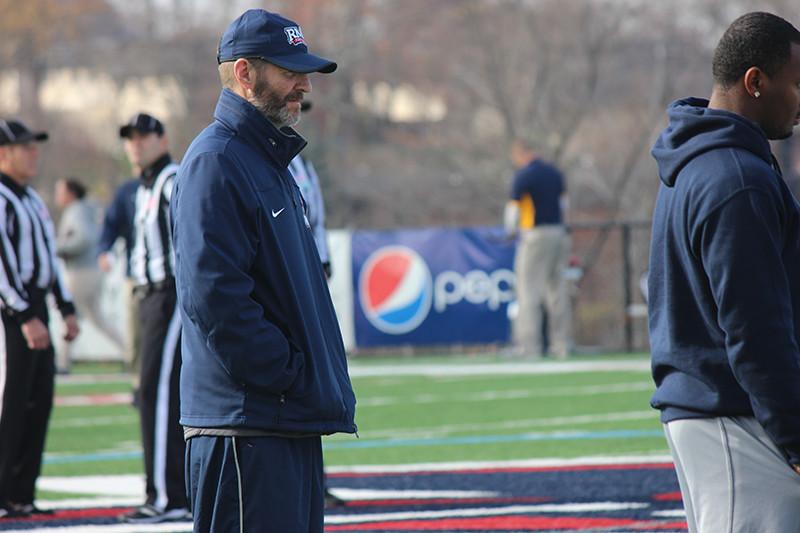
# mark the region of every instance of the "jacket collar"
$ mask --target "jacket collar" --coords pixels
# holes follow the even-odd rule
[[[234,131],[246,142],[258,149],[282,168],[287,168],[292,159],[306,146],[307,141],[294,130],[288,127],[278,129],[271,123],[251,104],[227,88],[221,92],[214,115],[215,119]]]

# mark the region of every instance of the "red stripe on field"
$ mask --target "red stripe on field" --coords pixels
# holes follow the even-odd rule
[[[56,396],[54,400],[56,406],[92,406],[123,405],[130,404],[132,400],[132,393],[110,393],[108,394],[72,395],[64,395]]]
[[[640,530],[648,531],[657,530],[688,530],[688,526],[687,522],[683,521],[675,521],[677,522],[661,523],[655,523],[651,525],[643,525],[635,527],[635,529]]]
[[[670,524],[629,519],[561,517],[502,516],[496,517],[431,520],[389,521],[363,524],[333,525],[324,527],[326,532],[347,531],[379,531],[383,530],[402,531],[526,531],[569,530],[588,531],[595,528],[634,527],[638,529],[661,530],[680,528],[686,529],[686,523],[674,522]]]
[[[360,500],[347,500],[346,507],[379,506],[404,506],[411,505],[415,506],[432,505],[482,504],[534,503],[538,503],[554,501],[554,498],[546,497],[518,497],[514,498],[450,498],[428,499],[415,499],[411,498],[405,499]]]
[[[53,514],[42,514],[20,519],[7,519],[3,522],[44,522],[98,518],[115,517],[119,515],[124,514],[132,510],[129,506],[124,508],[106,508],[84,509],[62,510],[55,510]]]
[[[652,498],[657,501],[682,501],[682,497],[680,492],[672,492],[668,493],[657,494]]]
[[[328,473],[327,476],[331,478],[349,478],[404,476],[447,474],[481,474],[504,473],[551,472],[603,471],[614,470],[644,470],[651,469],[655,470],[668,469],[674,469],[674,463],[634,463],[630,464],[585,465],[546,466],[538,467],[504,467],[469,469],[441,470],[432,470],[397,472],[348,472]]]

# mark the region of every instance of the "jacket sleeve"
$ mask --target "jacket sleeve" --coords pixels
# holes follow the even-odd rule
[[[244,175],[220,153],[204,153],[184,162],[178,176],[171,204],[173,237],[176,256],[176,277],[180,307],[205,340],[209,350],[235,381],[275,394],[283,393],[291,387],[302,366],[303,356],[289,341],[277,326],[266,319],[264,309],[253,297],[255,282],[253,276],[258,236],[256,230],[258,217],[263,215],[256,207]]]
[[[13,316],[21,324],[33,317],[34,313],[29,304],[27,295],[19,275],[19,259],[10,236],[11,232],[19,233],[18,225],[14,218],[14,210],[4,197],[0,196],[0,300],[6,313]]]
[[[695,237],[717,308],[718,324],[724,333],[727,354],[734,376],[748,395],[756,418],[775,443],[785,451],[791,464],[800,464],[800,354],[796,340],[790,288],[782,257],[784,238],[782,205],[776,193],[756,189],[744,189],[732,195],[697,227]]]
[[[55,279],[52,287],[52,291],[58,308],[63,317],[76,314],[76,309],[72,300],[72,296],[67,287],[67,284],[64,277],[63,267],[59,263],[55,261],[55,256],[53,256],[54,273]]]
[[[100,254],[110,251],[117,239],[126,235],[126,230],[133,222],[125,219],[128,214],[124,204],[128,201],[129,192],[126,186],[122,185],[118,189],[111,203],[105,213],[98,243],[98,248],[97,253]],[[133,243],[128,243],[129,246]]]

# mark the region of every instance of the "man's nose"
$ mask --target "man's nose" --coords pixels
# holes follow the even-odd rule
[[[306,93],[310,93],[312,91],[312,87],[309,74],[302,74],[297,81],[296,88]]]

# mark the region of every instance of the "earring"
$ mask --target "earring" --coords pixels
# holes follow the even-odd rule
[[[760,91],[756,90],[754,93],[754,97],[757,98],[759,98],[761,95]]]

